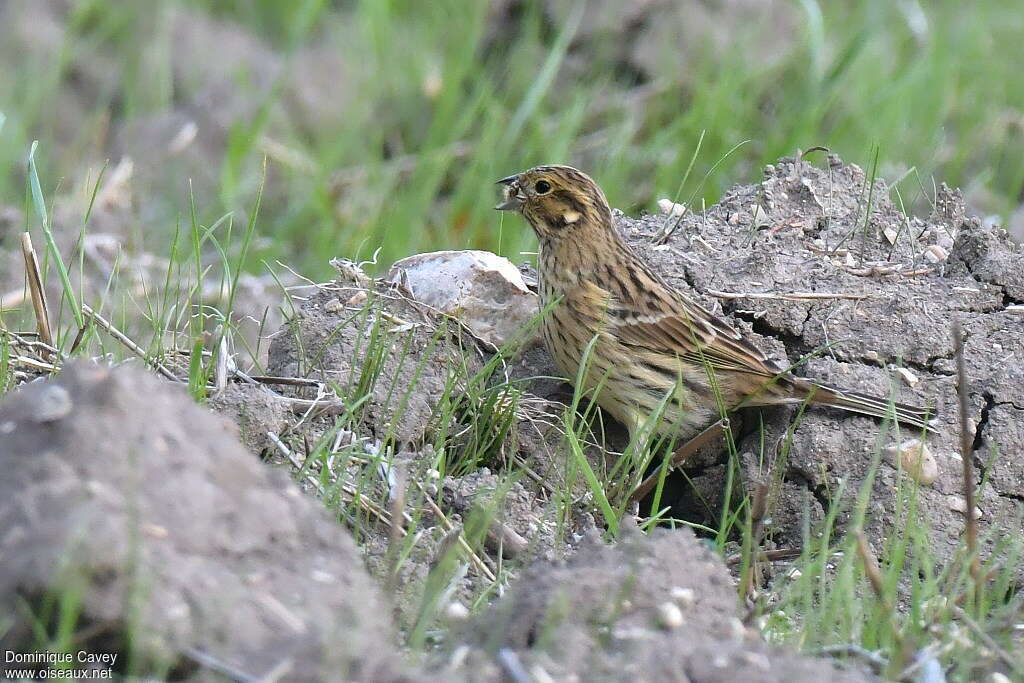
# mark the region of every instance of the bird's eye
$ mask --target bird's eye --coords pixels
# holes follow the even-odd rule
[[[550,183],[544,180],[541,180],[536,183],[534,188],[537,194],[545,194],[551,190],[551,186]]]

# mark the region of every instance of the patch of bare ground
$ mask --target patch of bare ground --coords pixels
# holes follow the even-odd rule
[[[935,210],[926,218],[907,216],[894,205],[885,182],[876,179],[873,188],[860,168],[829,155],[822,167],[790,157],[766,168],[760,184],[735,187],[705,213],[687,213],[679,219],[663,216],[617,217],[617,226],[632,246],[672,283],[729,318],[776,358],[794,365],[794,371],[822,382],[935,408],[937,433],[925,439],[938,467],[934,478],[917,488],[917,510],[931,528],[932,544],[940,560],[949,560],[964,528],[963,490],[951,321],[960,319],[966,335],[965,352],[971,404],[981,529],[987,544],[1019,531],[1024,477],[1018,464],[1024,456],[1019,406],[1024,398],[1024,318],[1019,307],[1024,281],[1024,252],[1003,233],[967,216],[960,193],[942,185],[931,200]],[[852,501],[871,468],[875,455],[921,435],[871,419],[810,407],[786,439],[794,413],[787,410],[763,411],[766,435],[756,428],[738,444],[748,482],[774,481],[767,517],[770,544],[798,546],[804,508],[818,521],[834,497]],[[908,475],[892,457],[883,457],[872,487],[866,532],[877,543],[898,523],[897,481]],[[699,488],[703,477],[722,478],[716,468],[702,463],[690,473]],[[691,494],[684,487],[679,495],[683,508]]]

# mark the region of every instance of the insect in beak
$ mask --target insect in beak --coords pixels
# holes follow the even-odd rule
[[[518,174],[504,178],[497,181],[497,184],[505,185],[504,194],[504,201],[497,205],[495,209],[501,211],[514,211],[519,209],[525,200],[525,196],[521,192],[518,182]]]

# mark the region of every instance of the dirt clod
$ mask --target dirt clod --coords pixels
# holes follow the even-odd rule
[[[381,438],[392,436],[399,443],[421,444],[434,418],[434,410],[453,374],[467,379],[480,368],[479,352],[473,339],[462,340],[457,323],[445,321],[392,285],[373,282],[350,263],[337,281],[320,286],[273,337],[269,353],[269,369],[274,375],[317,379],[337,389],[341,395],[354,401],[365,392],[370,396],[359,410],[364,429],[360,433]],[[294,391],[308,398],[317,398],[314,392]]]
[[[474,647],[463,667],[469,680],[495,680],[510,660],[518,661],[526,671],[542,671],[555,680],[772,681],[867,680],[856,672],[839,670],[829,663],[774,650],[740,622],[732,581],[720,560],[688,530],[657,531],[648,537],[633,529],[614,547],[591,538],[567,563],[534,565],[489,611],[469,622],[463,642]]]
[[[796,373],[827,383],[935,409],[937,434],[926,437],[929,459],[881,458],[872,498],[881,508],[868,522],[868,534],[880,539],[895,517],[897,470],[914,470],[927,485],[918,490],[919,515],[930,523],[937,558],[948,561],[963,528],[962,515],[950,510],[948,498],[963,495],[957,404],[950,320],[960,318],[965,329],[971,420],[977,427],[974,457],[989,467],[978,501],[987,538],[1017,529],[1014,520],[1024,496],[1022,461],[1024,386],[1024,321],[1010,310],[1024,295],[1024,251],[1002,232],[968,216],[960,192],[941,185],[931,215],[925,218],[904,215],[889,199],[889,187],[876,178],[869,212],[864,171],[832,155],[822,167],[787,157],[766,168],[762,183],[730,189],[719,204],[702,213],[686,214],[665,246],[655,249],[654,239],[665,229],[665,216],[616,217],[617,227],[636,250],[673,284],[729,318],[763,350],[793,364]],[[771,444],[768,457],[748,460],[748,481],[773,480],[769,541],[798,547],[805,507],[819,520],[837,490],[848,503],[882,450],[922,435],[837,411],[808,408],[789,439],[783,438],[794,415],[786,410],[764,410],[765,426],[737,444],[740,452],[762,453],[763,443]],[[689,473],[697,490],[713,471],[705,464]],[[929,260],[924,254],[933,245],[948,251],[948,260]],[[678,509],[689,508],[690,489],[681,492]],[[765,227],[751,218],[763,209]]]
[[[104,368],[84,364],[68,367],[56,380],[29,384],[0,402],[0,425],[14,426],[0,440],[0,559],[0,612],[13,618],[0,639],[7,650],[32,651],[34,621],[60,618],[48,609],[54,596],[73,596],[82,602],[75,629],[89,639],[75,644],[99,652],[119,651],[130,632],[133,658],[183,675],[196,670],[198,650],[256,678],[275,670],[295,681],[337,676],[351,680],[402,680],[404,675],[390,654],[394,642],[382,600],[365,572],[351,536],[285,478],[245,452],[219,420],[191,401],[184,391],[140,370]],[[62,406],[39,421],[39,405]]]
[[[231,421],[237,428],[239,438],[251,453],[258,455],[271,444],[267,432],[278,434],[289,424],[289,411],[287,405],[278,399],[265,387],[258,385],[231,383],[224,392],[209,399],[206,406]]]

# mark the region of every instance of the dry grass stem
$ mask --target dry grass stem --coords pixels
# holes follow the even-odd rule
[[[164,365],[149,356],[149,354],[120,330],[84,302],[81,306],[83,313],[134,354],[150,365],[165,378],[175,382],[182,382],[179,378]]]
[[[952,331],[957,372],[957,388],[960,422],[960,445],[965,506],[965,535],[971,575],[975,582],[979,593],[984,580],[981,574],[977,543],[978,534],[977,521],[974,514],[975,506],[975,480],[973,466],[973,437],[970,420],[969,387],[965,365],[962,329],[959,320],[953,320]]]
[[[472,565],[486,578],[490,581],[495,582],[496,578],[492,570],[481,557],[479,557],[465,539],[464,535],[460,531],[457,535],[457,542],[469,558]],[[423,496],[425,502],[432,512],[449,532],[453,532],[456,528],[440,508],[433,500],[420,482],[413,480]]]
[[[25,264],[26,275],[28,282],[40,340],[49,345],[53,346],[53,338],[48,315],[48,307],[39,267],[38,259],[33,246],[30,233],[24,232],[21,239],[22,254]]]
[[[714,297],[730,300],[747,298],[756,299],[799,301],[806,300],[831,300],[838,299],[861,300],[869,298],[874,295],[867,294],[810,292],[772,293],[768,292],[725,292],[714,290],[708,290],[707,294]]]
[[[786,548],[782,549],[776,549],[757,552],[754,556],[757,561],[766,562],[788,561],[800,557],[803,551],[798,548]],[[743,558],[743,553],[735,553],[725,557],[726,565],[733,566],[742,562]]]
[[[869,547],[867,539],[862,530],[856,530],[856,547],[870,585],[889,621],[895,648],[892,661],[892,669],[901,670],[910,658],[910,651],[907,643],[900,629],[895,607],[885,594],[884,582],[877,560]]]
[[[395,594],[399,563],[401,555],[399,545],[405,533],[401,520],[405,510],[408,476],[406,468],[400,464],[395,464],[393,468],[395,482],[389,502],[389,509],[391,520],[389,527],[389,542],[387,552],[387,567],[386,588],[389,595]]]
[[[1004,648],[996,641],[972,618],[960,607],[953,605],[952,612],[955,617],[962,622],[981,640],[983,644],[993,652],[1006,664],[1015,672],[1020,675],[1024,675],[1024,662],[1015,655],[1013,655]]]

